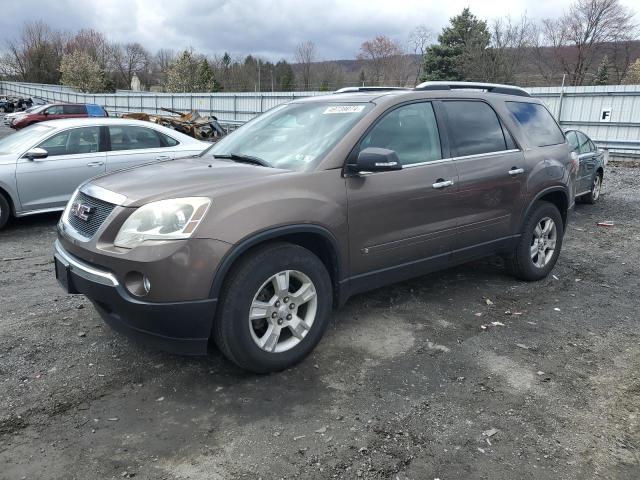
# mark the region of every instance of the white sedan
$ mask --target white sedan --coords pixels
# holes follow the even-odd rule
[[[199,154],[211,145],[153,123],[135,120],[111,118],[77,118],[41,122],[14,133],[0,140],[0,229],[5,225],[10,215],[21,216],[63,210],[70,196],[81,183],[97,175],[147,163],[195,155]]]

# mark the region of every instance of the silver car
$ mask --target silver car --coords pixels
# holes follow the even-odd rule
[[[170,129],[148,122],[111,118],[77,118],[41,122],[14,133],[0,140],[0,228],[5,226],[11,214],[18,217],[40,213],[62,211],[73,192],[83,182],[97,175],[151,162],[198,154],[211,145]]]
[[[9,126],[14,119],[30,113],[36,113],[46,108],[48,104],[42,105],[36,105],[29,108],[23,111],[18,111],[10,113],[6,113],[3,118],[4,125]]]

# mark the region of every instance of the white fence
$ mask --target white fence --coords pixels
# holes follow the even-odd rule
[[[0,82],[0,93],[41,98],[47,101],[59,101],[79,103],[96,103],[102,105],[111,113],[137,112],[160,113],[162,107],[182,111],[196,110],[206,115],[215,115],[221,123],[231,125],[243,123],[273,107],[299,97],[322,95],[330,92],[275,92],[174,94],[147,92],[118,91],[114,94],[84,94],[65,86],[34,84],[14,82]],[[581,129],[601,146],[625,153],[640,152],[640,85],[620,86],[564,87],[540,87],[527,89],[531,94],[545,102],[551,111],[559,120],[564,129]]]
[[[154,114],[163,114],[162,107],[184,112],[197,109],[202,115],[214,115],[223,123],[243,123],[271,108],[297,98],[326,94],[329,92],[292,92],[230,93],[170,93],[119,91],[114,94],[85,94],[64,86],[35,84],[3,81],[0,85],[0,90],[3,94],[42,98],[47,101],[55,101],[79,103],[93,103],[101,105],[109,112],[115,114],[130,112],[142,112]]]

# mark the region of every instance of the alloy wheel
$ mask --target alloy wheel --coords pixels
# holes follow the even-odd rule
[[[595,175],[593,183],[592,194],[592,199],[595,203],[599,197],[602,183],[601,184],[601,179],[600,175]]]
[[[532,240],[530,252],[533,264],[538,268],[544,268],[551,260],[555,252],[557,237],[557,229],[554,221],[548,217],[544,217],[539,221],[534,230]]]
[[[249,324],[251,336],[256,345],[263,350],[272,353],[279,353],[287,351],[298,345],[306,336],[314,324],[318,303],[317,295],[315,286],[309,277],[303,273],[295,270],[284,270],[273,275],[263,283],[254,296],[249,312]]]

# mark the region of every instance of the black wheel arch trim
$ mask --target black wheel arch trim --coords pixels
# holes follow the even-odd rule
[[[567,187],[563,186],[552,186],[554,187],[549,187],[539,192],[532,200],[529,204],[525,211],[525,212],[520,221],[518,229],[518,233],[520,233],[528,216],[538,201],[543,197],[548,194],[556,192],[560,192],[564,195],[567,206],[567,211],[563,212],[561,210],[561,216],[563,219],[565,229],[568,220],[568,216],[567,214],[572,205],[571,198]]]
[[[346,262],[342,256],[336,237],[325,227],[315,224],[293,224],[271,228],[250,234],[235,245],[223,258],[215,271],[209,297],[212,299],[218,299],[225,279],[232,266],[240,257],[245,252],[251,248],[265,242],[278,239],[293,234],[312,234],[319,235],[329,242],[336,260],[335,271],[336,276],[334,288],[338,289],[338,301],[342,301]]]

